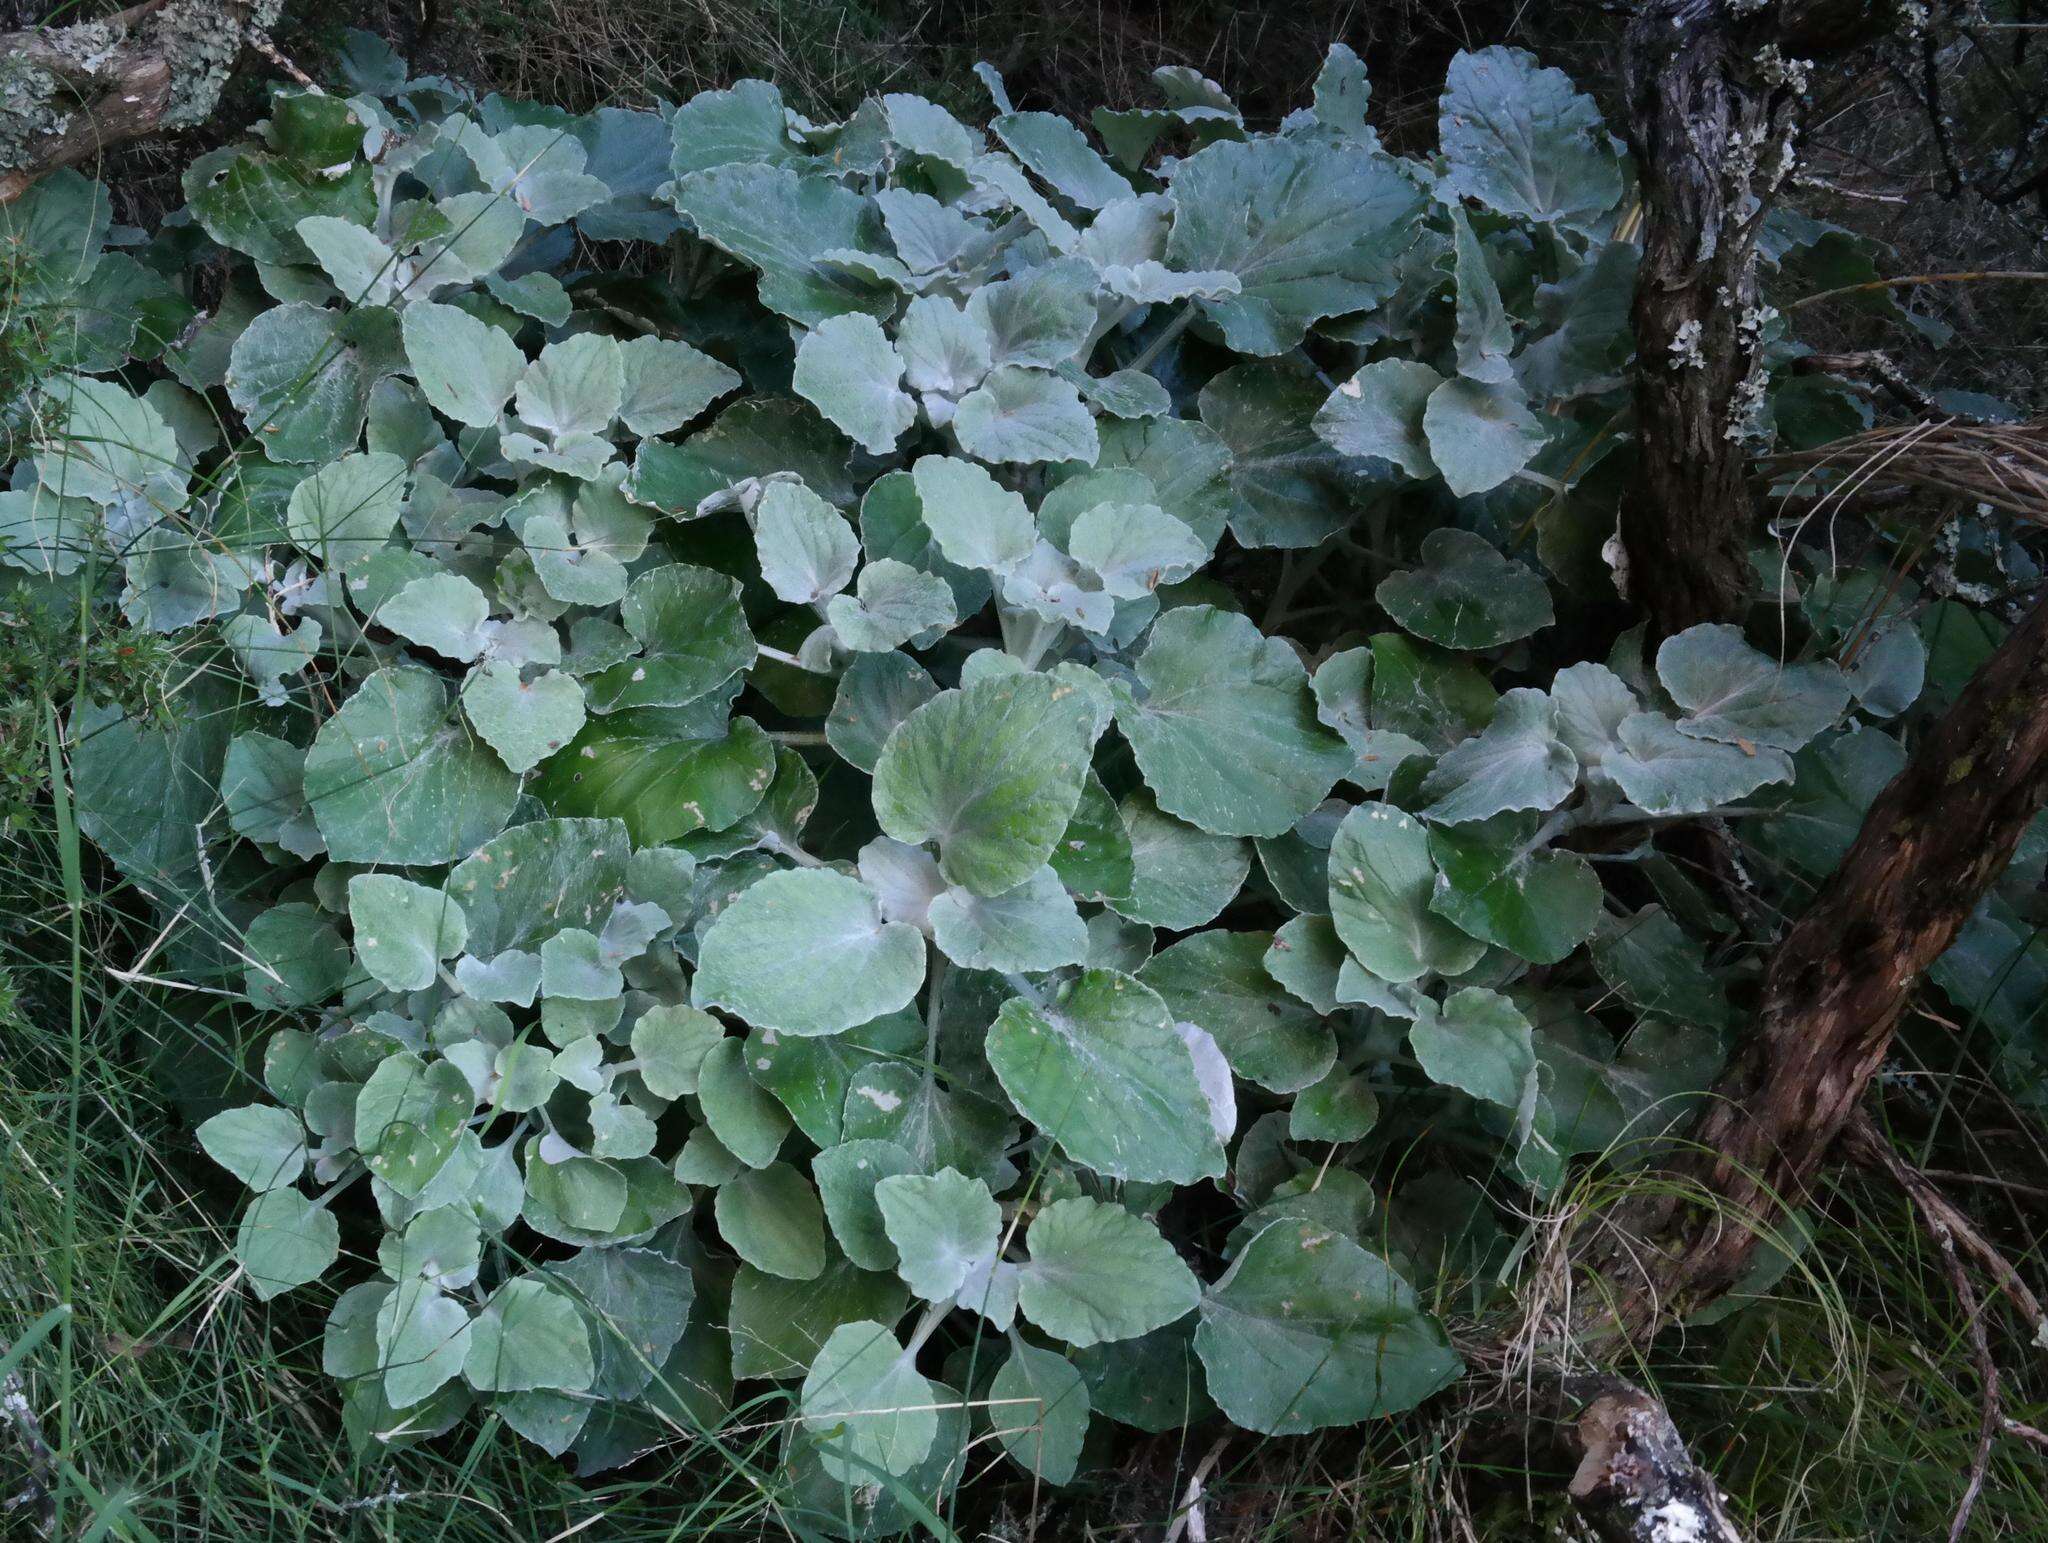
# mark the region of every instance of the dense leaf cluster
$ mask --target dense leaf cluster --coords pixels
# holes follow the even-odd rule
[[[1739,1029],[1731,920],[1655,835],[1687,820],[1737,821],[1761,915],[1828,869],[1903,749],[1881,724],[1951,691],[2000,626],[1966,575],[2025,559],[1993,542],[1951,552],[1955,593],[1924,598],[1872,568],[1764,576],[1786,600],[1769,634],[1716,625],[1576,663],[1558,609],[1614,599],[1608,566],[1634,248],[1617,238],[1630,172],[1590,101],[1522,53],[1489,48],[1452,64],[1433,158],[1384,151],[1357,58],[1334,49],[1307,110],[1256,133],[1211,81],[1162,70],[1159,105],[1098,113],[1096,132],[1012,106],[992,71],[985,128],[901,94],[814,125],[754,80],[657,114],[473,100],[358,41],[351,96],[281,95],[255,139],[194,163],[185,211],[154,236],[112,230],[98,189],[59,175],[5,217],[49,293],[91,319],[43,381],[0,518],[4,560],[44,585],[107,572],[134,627],[176,638],[201,662],[171,729],[81,701],[69,726],[80,820],[122,870],[185,920],[172,947],[283,1017],[261,1056],[267,1098],[210,1118],[199,1142],[252,1190],[236,1256],[256,1294],[334,1283],[324,1354],[357,1440],[418,1440],[478,1407],[592,1470],[719,1419],[737,1380],[782,1380],[797,1399],[786,1462],[805,1493],[853,1492],[874,1531],[954,1483],[977,1427],[1048,1482],[1073,1478],[1092,1415],[1154,1431],[1220,1412],[1254,1432],[1297,1433],[1408,1409],[1461,1372],[1429,1302],[1492,1271],[1507,1244],[1488,1202],[1550,1195],[1583,1153],[1637,1160],[1711,1080]],[[1325,564],[1369,577],[1336,625],[1269,637],[1213,572],[1265,549],[1287,554],[1273,620]],[[1841,388],[1801,378],[1772,393],[1759,431],[1800,443],[1863,411]],[[1946,965],[1960,987],[2020,946],[2022,913],[1998,900]],[[1787,224],[1773,256],[1820,252],[1841,233]],[[663,278],[627,271],[619,243],[666,244]]]

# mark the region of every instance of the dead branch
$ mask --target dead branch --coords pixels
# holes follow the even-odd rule
[[[1681,1538],[1704,1543],[1741,1543],[1742,1535],[1726,1512],[1725,1499],[1709,1474],[1697,1465],[1661,1402],[1639,1388],[1618,1382],[1585,1405],[1574,1427],[1580,1460],[1568,1490],[1583,1516],[1602,1538],[1617,1543],[1664,1543]]]
[[[85,162],[120,144],[156,132],[194,126],[212,114],[249,30],[273,25],[284,0],[147,0],[104,20],[0,34],[0,84],[6,88],[0,111],[0,204],[11,202],[48,171]]]

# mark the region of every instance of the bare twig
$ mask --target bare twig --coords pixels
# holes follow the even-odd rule
[[[1193,1543],[1204,1543],[1206,1536],[1206,1522],[1202,1510],[1206,1482],[1228,1444],[1228,1436],[1217,1439],[1198,1463],[1161,1543],[1177,1543],[1184,1531]]]
[[[1923,1173],[1900,1156],[1865,1113],[1859,1110],[1846,1124],[1844,1137],[1850,1157],[1886,1174],[1905,1192],[1932,1231],[1949,1240],[1988,1273],[2037,1339],[2048,1344],[2048,1311],[2000,1250],[1982,1235],[1967,1216]]]

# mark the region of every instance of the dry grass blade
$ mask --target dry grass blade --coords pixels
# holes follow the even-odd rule
[[[1757,464],[1770,474],[1797,473],[1801,482],[1815,481],[1815,493],[1853,481],[1861,493],[1884,487],[1923,488],[1989,506],[2036,524],[2048,525],[2048,420],[2038,419],[2026,423],[1977,425],[1954,421],[1922,422],[1876,428],[1810,449],[1761,456]]]

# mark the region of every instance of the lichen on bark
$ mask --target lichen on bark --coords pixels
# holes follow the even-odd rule
[[[88,158],[96,151],[146,133],[192,127],[212,114],[250,31],[267,29],[276,22],[284,0],[171,0],[134,7],[106,20],[26,30],[0,37],[0,201],[11,199],[43,172]]]

